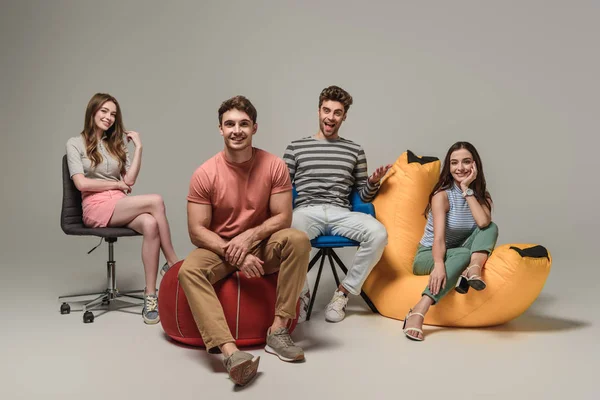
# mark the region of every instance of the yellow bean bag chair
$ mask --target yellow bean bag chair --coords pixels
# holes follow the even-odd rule
[[[433,157],[418,157],[408,150],[398,158],[382,183],[379,193],[373,202],[377,219],[385,225],[388,233],[388,243],[379,262],[374,268],[362,288],[383,316],[403,320],[411,307],[417,303],[428,282],[429,276],[415,276],[412,271],[412,263],[426,224],[423,214],[430,193],[439,177],[441,161]],[[427,312],[424,323],[430,325],[462,327],[479,327],[503,324],[522,314],[535,300],[543,288],[551,267],[551,255],[544,247],[532,244],[506,244],[497,246],[485,265],[482,276],[488,287],[484,291],[469,290],[465,296],[453,290]]]

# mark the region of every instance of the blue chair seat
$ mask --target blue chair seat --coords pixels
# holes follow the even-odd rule
[[[355,247],[359,247],[360,243],[342,236],[338,236],[332,235],[331,236],[327,235],[328,236],[320,236],[310,241],[313,248],[332,248]]]

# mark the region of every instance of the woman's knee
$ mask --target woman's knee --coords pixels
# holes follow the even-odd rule
[[[491,223],[483,230],[488,231],[492,233],[496,236],[498,236],[499,229],[498,228],[497,224],[493,222],[489,222]]]
[[[152,195],[148,195],[151,208],[157,211],[161,212],[165,210],[164,200],[163,199],[161,195],[155,194],[150,194]]]
[[[158,224],[156,220],[152,215],[148,214],[143,214],[142,227],[142,231],[143,235],[151,238],[156,237],[158,236],[159,232]]]
[[[479,228],[479,231],[482,232],[489,232],[493,234],[498,235],[498,227],[496,223],[492,222],[490,222],[487,226],[483,228]]]

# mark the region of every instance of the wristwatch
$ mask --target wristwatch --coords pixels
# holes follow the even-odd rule
[[[465,192],[462,193],[462,196],[466,198],[468,196],[472,196],[474,193],[472,189],[471,188],[467,188]]]

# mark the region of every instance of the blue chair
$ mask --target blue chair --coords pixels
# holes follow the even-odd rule
[[[328,259],[337,287],[341,284],[336,270],[336,266],[340,268],[346,275],[348,271],[347,268],[336,253],[334,249],[348,247],[359,247],[360,243],[345,237],[337,235],[321,235],[311,240],[312,248],[320,249],[311,260],[308,267],[308,272],[320,260],[320,264],[310,301],[306,319],[308,321],[310,318],[316,295],[325,259]],[[356,191],[352,191],[350,195],[350,200],[352,211],[365,213],[375,217],[375,210],[373,204],[363,202]],[[378,313],[378,311],[372,302],[365,293],[361,290],[361,296],[365,302],[374,313]],[[297,191],[294,185],[293,190],[293,207],[297,196]]]

